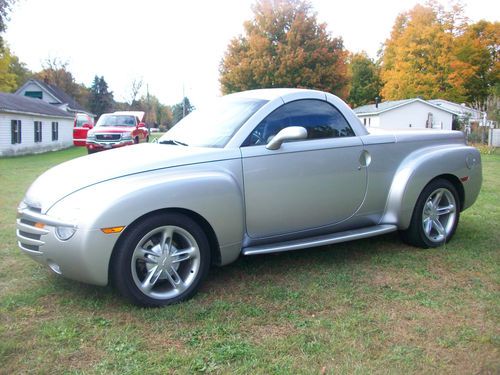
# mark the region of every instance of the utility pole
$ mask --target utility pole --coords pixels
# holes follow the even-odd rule
[[[183,117],[182,115],[183,119],[186,115],[186,111],[185,94],[185,86],[183,82],[183,96],[182,100],[183,110]]]
[[[147,84],[147,117],[149,121],[151,118],[151,113],[150,115],[151,108],[150,103],[149,86],[149,84]]]

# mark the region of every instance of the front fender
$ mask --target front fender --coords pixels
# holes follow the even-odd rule
[[[414,207],[421,192],[430,181],[440,176],[453,176],[453,180],[461,184],[464,194],[462,210],[467,208],[474,203],[479,193],[482,181],[481,161],[479,152],[475,148],[462,145],[442,145],[420,149],[408,155],[400,165],[393,179],[387,200],[384,214],[381,223],[394,224],[401,230],[407,229],[410,223]]]
[[[105,228],[129,225],[139,218],[154,211],[172,208],[192,211],[204,218],[212,228],[219,244],[222,265],[229,263],[239,257],[244,229],[244,211],[241,178],[241,163],[239,159],[220,162],[216,165],[209,163],[171,168],[122,177],[88,187],[72,194],[56,204],[53,213],[61,213],[65,207],[75,206],[79,202],[86,202],[86,207],[81,210],[78,220],[78,227],[87,232],[100,232],[100,228]],[[101,245],[94,242],[92,247],[86,248],[87,258],[99,270],[99,274],[106,278],[111,254],[120,234],[109,234]],[[113,238],[111,247],[109,237]]]

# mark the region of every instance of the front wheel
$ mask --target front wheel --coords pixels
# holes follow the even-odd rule
[[[118,290],[135,304],[147,307],[154,307],[168,305],[188,299],[195,294],[208,272],[210,263],[210,251],[208,241],[205,234],[198,224],[190,218],[180,214],[166,213],[149,217],[135,225],[125,236],[112,260],[112,271],[111,275],[113,283]]]
[[[456,188],[448,180],[442,179],[436,179],[428,184],[423,190],[418,199],[414,210],[409,228],[401,233],[404,241],[411,245],[426,248],[439,246],[449,241],[455,232],[459,221],[460,209],[460,203]]]

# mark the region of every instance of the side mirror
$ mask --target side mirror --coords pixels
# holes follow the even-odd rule
[[[92,124],[88,123],[84,123],[82,127],[84,128],[91,129],[93,128]]]
[[[290,126],[292,127],[287,127],[281,130],[277,135],[272,138],[266,146],[267,150],[275,150],[279,149],[284,141],[294,140],[307,139],[308,134],[306,128],[299,126]]]
[[[138,125],[139,129],[141,126],[142,128],[146,127],[146,126],[144,122],[140,122]]]

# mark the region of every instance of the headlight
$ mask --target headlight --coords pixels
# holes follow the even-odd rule
[[[132,139],[131,134],[130,132],[124,132],[126,133],[122,133],[121,136],[122,140],[130,140]]]
[[[58,226],[60,227],[56,227],[55,230],[56,235],[60,240],[64,241],[68,240],[75,234],[76,230],[77,229],[72,227]]]
[[[95,134],[89,132],[87,135],[87,139],[90,140],[95,140]]]

